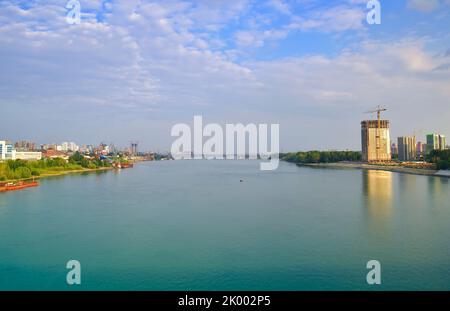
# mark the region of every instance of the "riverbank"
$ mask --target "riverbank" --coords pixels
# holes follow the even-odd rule
[[[45,173],[40,176],[36,177],[39,179],[40,178],[44,178],[61,176],[73,174],[82,173],[86,173],[97,172],[113,170],[115,168],[111,167],[99,167],[101,168],[89,169],[87,168],[83,169],[67,171],[52,173]]]
[[[101,168],[90,169],[86,168],[74,170],[61,171],[57,171],[50,173],[46,173],[42,174],[39,176],[34,176],[29,178],[21,179],[7,180],[1,182],[3,183],[12,183],[16,182],[23,181],[37,180],[46,178],[63,176],[68,175],[74,174],[89,173],[107,171],[115,169],[112,167],[99,167]]]
[[[299,166],[322,168],[347,169],[356,169],[375,170],[388,171],[400,173],[419,175],[432,176],[446,177],[450,177],[450,175],[443,174],[436,170],[432,169],[416,168],[412,168],[400,166],[377,165],[358,162],[338,162],[336,163],[314,163],[296,164]]]

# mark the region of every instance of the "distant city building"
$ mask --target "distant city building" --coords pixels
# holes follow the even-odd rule
[[[137,155],[138,153],[138,143],[134,142],[132,144],[131,142],[131,147],[130,151],[131,155]]]
[[[81,153],[88,154],[89,154],[93,153],[95,148],[93,147],[95,146],[89,145],[82,145],[84,146],[80,147],[78,151]]]
[[[13,154],[13,160],[27,160],[25,161],[34,160],[41,160],[42,158],[42,153],[40,152],[22,151],[15,151]]]
[[[398,155],[398,146],[394,143],[392,143],[391,148],[391,155]]]
[[[418,159],[419,159],[425,156],[426,152],[426,150],[427,144],[422,142],[417,142],[416,153]]]
[[[433,134],[429,134],[426,136],[427,142],[427,153],[428,153],[434,150],[442,150],[446,149],[446,138],[445,136],[440,134],[432,133]]]
[[[78,151],[81,153],[89,153],[89,151],[86,145],[84,145],[80,147]]]
[[[17,151],[13,148],[13,144],[11,142],[7,141],[0,141],[0,160],[19,160],[17,159],[24,160],[39,160],[43,157],[42,156],[41,152],[21,151]]]
[[[415,137],[398,137],[398,159],[401,161],[411,161],[416,159],[416,141]]]
[[[42,144],[41,146],[41,150],[45,150],[43,151],[48,150],[50,149],[50,145],[48,144]]]
[[[440,150],[445,150],[447,148],[446,143],[446,137],[443,135],[439,135],[439,144]]]
[[[71,151],[75,152],[79,150],[79,146],[77,145],[73,142],[72,142],[70,143],[69,144],[69,151]]]
[[[14,148],[13,147],[12,143],[9,141],[3,140],[5,141],[0,141],[0,160],[9,160],[13,159]]]
[[[78,146],[73,142],[63,142],[61,146],[61,150],[56,149],[59,151],[68,152],[75,152],[79,150],[79,146]]]
[[[53,150],[62,151],[62,147],[61,145],[53,144],[45,144],[41,145],[41,150]]]
[[[114,153],[113,154],[117,153],[118,149],[117,148],[114,144],[111,143],[109,146],[109,149],[110,153]]]
[[[24,141],[20,141],[15,143],[14,147],[16,150],[17,151],[32,151],[36,150],[36,145],[34,142]]]
[[[52,149],[49,149],[43,152],[43,157],[46,158],[53,159],[57,158],[61,158],[65,160],[68,160],[69,158],[69,156],[65,153]]]
[[[367,120],[361,122],[362,155],[362,160],[368,162],[387,161],[391,161],[391,146],[390,139],[389,120],[380,120],[380,128],[378,128],[378,120]]]
[[[98,147],[94,149],[94,153],[97,154],[105,155],[105,156],[109,154],[110,153],[110,149],[108,145],[107,144],[101,143]]]
[[[437,134],[429,134],[426,136],[427,142],[427,152],[429,152],[433,150],[438,150],[439,148],[439,135]]]

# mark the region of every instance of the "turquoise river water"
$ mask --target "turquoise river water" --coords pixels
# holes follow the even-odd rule
[[[21,191],[0,194],[0,290],[332,290],[450,290],[450,179],[374,171],[302,168],[283,162],[277,171],[261,172],[257,161],[162,161],[141,163],[132,169],[43,179],[39,187]],[[66,284],[66,263],[73,258],[81,263],[82,284],[74,287]],[[366,263],[373,258],[381,263],[382,285],[370,287],[366,281]]]

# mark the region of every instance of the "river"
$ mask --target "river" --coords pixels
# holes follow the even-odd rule
[[[0,194],[0,290],[311,290],[450,290],[450,179],[376,171],[306,168],[283,162],[275,172],[260,171],[258,161],[191,161],[148,162],[135,165],[133,169],[74,175],[43,179],[39,187],[17,192]],[[82,285],[69,287],[66,282],[66,262],[77,259],[81,264]],[[381,264],[382,285],[369,286],[366,281],[368,260],[378,260]]]

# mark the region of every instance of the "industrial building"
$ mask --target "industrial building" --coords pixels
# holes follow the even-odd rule
[[[135,156],[136,155],[138,154],[138,144],[137,142],[133,142],[131,143],[130,154]]]

